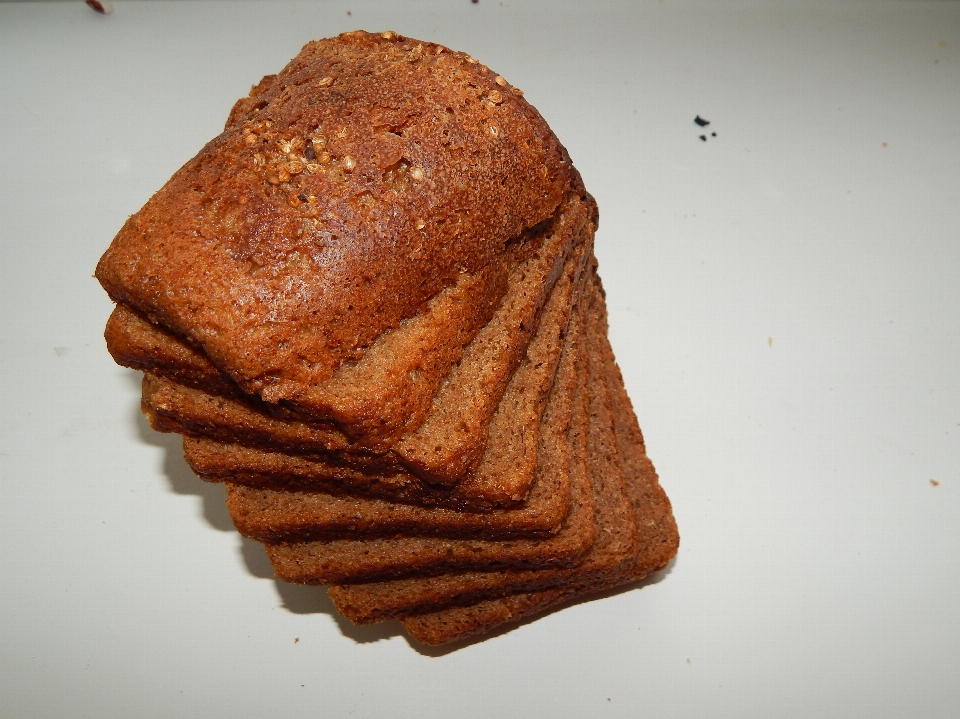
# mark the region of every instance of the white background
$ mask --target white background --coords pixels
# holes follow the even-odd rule
[[[620,717],[949,717],[960,711],[960,4],[953,2],[523,2],[519,0],[336,2],[122,2],[105,18],[78,3],[0,4],[0,251],[2,255],[0,466],[0,714],[4,717]],[[659,582],[567,609],[453,651],[427,651],[410,644],[395,624],[358,630],[337,619],[323,591],[275,583],[260,547],[233,532],[218,487],[201,483],[184,466],[175,437],[150,433],[138,411],[138,375],[111,363],[100,334],[112,306],[91,275],[97,259],[127,216],[220,129],[233,102],[264,74],[278,71],[307,40],[358,28],[395,31],[467,51],[525,90],[567,147],[602,209],[597,251],[611,306],[612,339],[662,482],[673,501],[682,537],[681,553]],[[718,135],[701,142],[698,113]]]

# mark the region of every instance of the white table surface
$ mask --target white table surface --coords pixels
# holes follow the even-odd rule
[[[545,2],[448,0],[292,2],[118,2],[112,16],[98,16],[80,3],[0,4],[0,381],[0,714],[4,717],[663,717],[954,717],[960,705],[960,2]],[[112,364],[100,334],[112,306],[91,275],[97,259],[125,219],[221,128],[232,103],[263,75],[279,70],[307,40],[357,28],[397,31],[467,51],[525,90],[567,147],[602,209],[596,248],[611,307],[611,336],[654,461],[674,505],[683,545],[668,573],[645,587],[572,607],[455,651],[427,651],[410,643],[395,624],[359,629],[337,618],[322,591],[274,582],[260,546],[237,536],[223,507],[221,488],[194,479],[179,454],[177,437],[149,432],[138,410],[138,374]],[[718,136],[699,141],[698,113]]]

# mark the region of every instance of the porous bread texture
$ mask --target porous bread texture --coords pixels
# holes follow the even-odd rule
[[[607,385],[610,380],[606,375],[595,332],[589,331],[590,380],[579,392],[587,403],[573,420],[588,423],[588,465],[593,491],[594,520],[596,531],[592,546],[573,569],[539,568],[524,571],[510,570],[495,572],[455,572],[428,580],[411,579],[346,586],[331,586],[328,591],[339,612],[354,622],[362,624],[431,611],[451,605],[468,605],[489,598],[581,582],[597,581],[618,574],[626,563],[631,563],[638,549],[638,529],[631,498],[645,489],[634,482],[626,483],[622,471]]]
[[[203,365],[218,372],[196,352],[129,312],[118,308],[107,328],[108,347],[118,362],[177,380],[184,375],[188,383],[181,388],[151,378],[144,384],[144,404],[155,429],[211,437],[221,441],[295,452],[326,454],[333,462],[369,471],[392,472],[405,470],[434,483],[451,484],[475,468],[483,453],[487,425],[541,321],[559,277],[574,275],[574,285],[592,246],[593,227],[587,202],[574,194],[532,255],[510,272],[511,286],[489,323],[476,334],[442,378],[435,364],[431,373],[422,371],[429,351],[422,341],[408,342],[411,334],[422,339],[424,332],[411,332],[411,325],[420,321],[419,316],[377,341],[357,364],[340,369],[326,384],[330,400],[344,410],[362,405],[370,418],[383,411],[382,423],[408,428],[396,445],[368,444],[372,435],[355,444],[335,429],[280,415],[266,403],[236,395],[204,396],[191,379],[204,372]],[[441,317],[423,324],[441,331]],[[402,421],[401,406],[418,409]],[[409,395],[405,402],[391,398],[397,393]],[[187,359],[173,364],[162,362],[168,358]],[[221,385],[230,381],[221,372]],[[382,441],[392,430],[378,434]]]
[[[576,257],[571,259],[548,300],[537,333],[517,371],[513,375],[490,422],[481,429],[487,439],[485,451],[475,470],[452,488],[432,485],[405,471],[364,472],[343,464],[337,457],[298,456],[282,452],[225,444],[204,438],[184,437],[184,458],[197,474],[210,481],[229,481],[247,486],[326,491],[331,493],[373,496],[407,503],[462,509],[489,510],[498,507],[518,506],[528,495],[535,478],[538,428],[558,361],[571,310],[580,292],[583,260]],[[155,427],[154,413],[149,401],[144,405]],[[482,384],[473,391],[483,392]],[[590,248],[582,248],[584,256]]]
[[[299,492],[258,489],[227,482],[227,507],[236,528],[242,535],[261,541],[270,542],[357,537],[396,536],[433,536],[496,539],[549,536],[559,529],[570,507],[570,477],[567,472],[538,475],[525,503],[516,509],[498,510],[483,513],[456,511],[444,508],[424,508],[377,499],[337,496],[319,492]],[[541,423],[539,437],[540,445],[567,441],[576,388],[586,375],[584,345],[581,340],[582,322],[581,301],[567,331],[559,366]]]
[[[606,335],[606,309],[601,301],[599,319],[603,329],[603,342],[600,348],[609,379],[608,386],[612,402],[614,423],[621,463],[627,482],[643,489],[633,493],[633,504],[639,535],[639,549],[632,561],[625,564],[621,572],[602,578],[588,578],[550,589],[485,600],[469,606],[456,606],[416,616],[401,618],[403,626],[413,639],[428,645],[440,645],[487,633],[505,623],[516,622],[572,600],[638,581],[666,567],[676,554],[679,546],[679,536],[669,500],[659,483],[653,466],[646,454],[642,435]]]
[[[353,33],[309,43],[277,76],[268,76],[234,109],[223,133],[212,140],[124,225],[99,263],[95,274],[109,294],[200,349],[245,391],[309,416],[325,419],[312,391],[346,361],[356,361],[379,335],[421,312],[426,302],[464,273],[474,273],[494,262],[522,232],[551,217],[572,183],[570,159],[539,114],[492,71],[442,47],[390,34]]]

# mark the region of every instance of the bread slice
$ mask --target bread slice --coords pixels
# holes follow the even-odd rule
[[[332,600],[342,614],[356,623],[367,623],[424,612],[452,605],[469,605],[483,599],[567,584],[571,581],[593,581],[618,574],[637,552],[638,540],[637,521],[630,501],[645,488],[634,482],[625,483],[621,467],[604,367],[595,331],[590,331],[590,375],[588,389],[590,470],[594,492],[594,520],[597,528],[594,543],[574,569],[539,568],[525,571],[507,570],[496,572],[457,572],[427,580],[413,579],[332,587],[328,590]]]
[[[377,499],[340,496],[319,492],[296,492],[252,488],[226,481],[228,508],[236,528],[244,536],[267,542],[382,536],[434,536],[497,539],[550,536],[558,531],[570,507],[570,474],[561,472],[539,475],[525,503],[518,508],[480,513],[420,507]],[[540,447],[567,441],[577,383],[584,383],[587,370],[582,331],[581,302],[572,318],[565,338],[559,366],[540,427],[539,437]],[[496,444],[488,448],[488,453],[496,453]]]
[[[199,476],[210,481],[228,481],[249,486],[318,491],[378,497],[400,502],[457,509],[489,510],[498,507],[517,507],[525,500],[534,482],[539,424],[559,358],[563,338],[578,292],[574,292],[575,283],[582,284],[576,274],[580,269],[579,261],[571,264],[557,283],[544,311],[544,317],[520,367],[511,379],[497,410],[486,429],[489,448],[474,471],[453,488],[434,486],[407,472],[373,468],[368,473],[341,464],[338,457],[299,456],[287,453],[225,444],[202,438],[184,437],[184,452],[187,462]],[[148,401],[146,408],[149,413],[152,408]],[[152,425],[158,425],[151,414]]]
[[[436,447],[435,432],[412,435],[431,412],[463,414],[468,407],[480,423],[494,410],[510,377],[537,328],[543,307],[572,250],[592,234],[589,200],[573,193],[565,200],[554,219],[497,262],[472,275],[463,274],[457,284],[434,296],[425,311],[378,337],[357,361],[346,363],[313,390],[315,404],[325,406],[327,422],[301,422],[281,405],[272,405],[244,394],[228,375],[214,366],[202,353],[120,304],[110,318],[105,334],[108,348],[117,362],[211,394],[236,400],[235,416],[218,425],[218,439],[254,445],[284,446],[296,451],[383,452],[405,436],[408,443],[382,460],[402,467],[405,454],[412,454],[412,468],[426,464],[426,473],[464,445],[483,446],[476,433],[449,446],[436,461],[419,459],[424,441]],[[469,393],[481,381],[487,389],[478,405]],[[251,426],[249,415],[262,415],[259,431]],[[433,424],[452,437],[458,436],[434,418]],[[457,466],[435,472],[442,477],[459,470]],[[446,386],[442,401],[433,401],[440,386]],[[453,370],[457,376],[443,382]]]
[[[422,312],[428,301],[465,274],[475,274],[495,262],[530,229],[553,216],[573,183],[574,172],[565,151],[536,110],[485,66],[469,62],[469,56],[391,33],[380,35],[358,32],[310,43],[277,75],[267,77],[236,105],[223,132],[191,159],[123,226],[100,261],[95,274],[110,296],[199,348],[246,392],[309,418],[328,419],[321,386],[343,363],[357,361],[376,338]]]
[[[424,311],[377,337],[357,361],[344,363],[325,381],[314,388],[317,405],[324,408],[324,421],[300,422],[310,427],[313,442],[323,449],[337,449],[387,446],[406,430],[415,428],[425,417],[432,394],[479,329],[488,322],[507,291],[511,257],[506,256],[474,273],[461,275],[455,285],[446,288],[429,301]],[[204,354],[121,303],[110,316],[105,332],[108,350],[119,364],[171,379],[180,384],[246,403],[252,410],[281,419],[298,419],[283,404],[272,405],[242,391],[228,374],[215,367]]]
[[[505,623],[516,622],[571,600],[637,581],[666,567],[679,548],[679,537],[668,498],[660,486],[654,467],[646,455],[643,438],[611,349],[604,333],[603,354],[610,382],[614,421],[622,466],[629,482],[643,489],[634,495],[634,506],[639,534],[639,549],[631,562],[625,564],[621,572],[607,577],[583,577],[555,588],[482,601],[470,606],[449,608],[416,616],[405,617],[401,621],[412,638],[424,644],[439,645],[485,633]]]

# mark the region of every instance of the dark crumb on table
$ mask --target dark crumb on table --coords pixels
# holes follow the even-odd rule
[[[700,135],[699,138],[700,139],[704,142],[708,141],[706,135]]]
[[[711,137],[716,137],[717,135],[717,133],[716,132],[712,132],[711,135]]]
[[[299,642],[299,638],[295,638],[294,641],[295,644]]]
[[[704,127],[710,124],[711,122],[697,115],[694,120],[695,123],[701,127]]]

